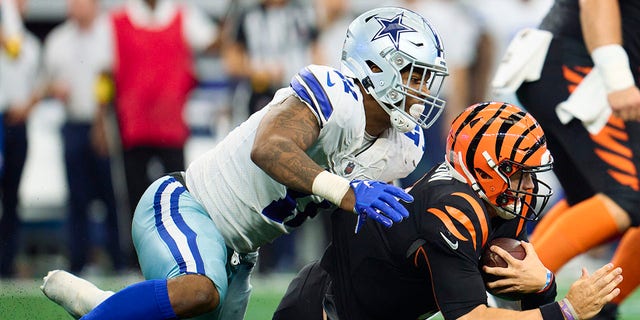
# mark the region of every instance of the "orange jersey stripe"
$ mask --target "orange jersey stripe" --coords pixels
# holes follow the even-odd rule
[[[444,224],[447,229],[457,238],[462,241],[467,241],[468,239],[458,231],[450,217],[444,212],[442,210],[435,208],[431,208],[427,210],[427,211],[433,214],[441,220]]]
[[[572,68],[578,72],[583,73],[581,74],[585,75],[591,72],[592,68],[593,67],[579,66],[574,66],[576,67]]]
[[[473,243],[474,249],[476,249],[476,232],[472,222],[463,212],[458,209],[454,207],[449,206],[445,206],[446,211],[450,215],[464,226],[470,234],[472,243]]]
[[[414,265],[415,267],[419,267],[419,260],[421,253],[422,255],[424,260],[427,265],[428,265],[428,262],[426,254],[424,247],[423,248],[422,246],[418,248],[414,255]]]
[[[564,78],[572,84],[578,84],[584,79],[584,75],[566,66],[563,66],[562,69]]]
[[[623,156],[631,159],[633,153],[632,153],[631,149],[627,147],[618,141],[628,141],[628,134],[624,130],[614,127],[606,125],[597,135],[591,135],[591,139],[598,144]],[[616,122],[611,120],[618,117],[613,116],[609,118],[609,122]]]
[[[421,253],[424,260],[428,268],[429,276],[430,279],[432,279],[431,284],[432,282],[432,289],[431,287],[433,297],[435,298],[434,300],[439,310],[441,309],[438,301],[437,296],[435,289],[436,285],[435,286],[436,281],[439,281],[439,279],[433,277],[432,269],[429,260],[428,256],[424,247],[420,247],[416,253],[414,260],[414,263],[417,268],[418,264],[418,254]]]
[[[623,130],[625,129],[625,125],[623,120],[620,118],[616,116],[610,116],[607,122],[607,125],[612,127],[616,129]]]
[[[632,176],[625,174],[612,170],[608,170],[609,175],[611,176],[617,181],[623,185],[626,185],[630,187],[634,190],[636,191],[640,190],[640,184],[636,176]]]
[[[593,151],[595,151],[598,156],[599,157],[608,164],[613,167],[616,168],[625,173],[632,176],[636,176],[636,169],[632,161],[628,158],[597,148]]]
[[[466,200],[472,207],[477,216],[481,228],[482,234],[482,247],[486,244],[488,236],[488,223],[485,216],[484,212],[479,202],[475,198],[468,194],[460,192],[457,192],[452,195],[460,197]]]

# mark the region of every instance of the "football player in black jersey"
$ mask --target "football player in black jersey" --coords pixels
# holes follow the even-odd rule
[[[564,190],[566,200],[553,208],[532,234],[531,241],[544,264],[552,271],[558,270],[574,257],[624,234],[612,261],[614,265],[620,266],[625,270],[626,280],[620,287],[621,293],[606,310],[611,311],[609,316],[602,316],[597,319],[614,319],[616,306],[632,293],[640,281],[640,262],[638,252],[640,213],[640,115],[640,0],[556,0],[539,28],[553,34],[538,81],[523,83],[516,93],[523,106],[540,121],[547,134],[549,147],[554,153],[554,170]],[[569,107],[575,100],[576,108],[571,120],[561,118],[556,110],[562,103],[562,108]],[[604,122],[602,128],[588,128],[600,119]]]
[[[333,241],[321,260],[304,268],[293,281],[275,313],[273,319],[425,319],[440,310],[446,319],[585,319],[593,316],[620,291],[616,287],[622,280],[621,269],[608,264],[590,275],[585,269],[564,298],[555,303],[556,289],[553,274],[540,262],[532,245],[522,240],[527,256],[519,261],[494,245],[491,249],[507,261],[508,268],[489,268],[481,265],[479,259],[491,240],[500,236],[526,240],[525,221],[535,219],[552,193],[551,188],[537,177],[538,173],[550,170],[553,162],[541,127],[532,116],[512,104],[488,102],[469,107],[454,120],[448,137],[445,162],[434,168],[412,187],[415,202],[406,205],[412,216],[390,229],[380,228],[374,224],[365,224],[357,235],[350,231],[356,217],[342,214],[332,214]],[[524,295],[521,301],[522,311],[487,307],[487,288],[496,293],[518,292]],[[499,280],[484,283],[481,271],[499,276]]]

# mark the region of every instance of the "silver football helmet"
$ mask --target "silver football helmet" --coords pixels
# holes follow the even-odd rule
[[[397,7],[383,7],[368,11],[356,18],[349,26],[342,51],[341,70],[347,76],[358,79],[365,89],[381,106],[390,116],[392,125],[397,129],[404,132],[412,130],[416,124],[425,129],[429,128],[440,116],[445,102],[438,97],[444,78],[449,74],[444,57],[444,51],[441,39],[436,31],[425,18],[410,10]],[[403,82],[401,72],[405,70],[422,73],[422,79],[418,90]],[[408,96],[419,100],[423,103],[410,105],[407,113],[406,100]],[[381,71],[372,69],[376,65]],[[429,89],[429,94],[425,94],[425,88]]]

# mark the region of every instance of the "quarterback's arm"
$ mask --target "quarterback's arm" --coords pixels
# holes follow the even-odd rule
[[[572,284],[565,298],[560,301],[545,305],[537,309],[522,311],[518,311],[487,307],[486,305],[482,305],[478,306],[468,313],[458,318],[458,320],[511,319],[517,318],[522,320],[573,319],[588,319],[596,315],[606,303],[610,301],[619,294],[620,290],[616,286],[622,281],[621,268],[614,268],[612,264],[607,264],[599,269],[591,275],[583,268],[581,277]]]
[[[318,138],[320,129],[316,118],[310,109],[295,96],[291,96],[279,104],[272,106],[262,120],[258,128],[251,154],[252,161],[273,178],[287,187],[313,195],[313,182],[324,170],[310,158],[305,152]],[[340,203],[333,203],[348,211],[353,211],[355,200],[353,189],[349,188]]]
[[[580,17],[584,40],[596,67],[598,67],[608,94],[607,99],[615,115],[625,120],[640,120],[640,90],[636,87],[629,63],[628,55],[622,46],[622,24],[619,4],[618,0],[580,0]]]

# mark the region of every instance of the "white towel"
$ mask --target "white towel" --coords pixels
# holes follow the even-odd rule
[[[492,86],[495,93],[499,95],[513,93],[525,81],[535,81],[539,79],[546,56],[549,45],[553,37],[552,33],[542,30],[527,28],[518,32],[509,45],[498,67],[495,75],[492,81]]]
[[[556,108],[556,113],[560,121],[565,124],[574,118],[581,120],[586,129],[592,134],[597,134],[606,124],[611,113],[611,109],[608,103],[604,82],[596,66],[591,71],[580,83],[567,100],[559,104]]]

